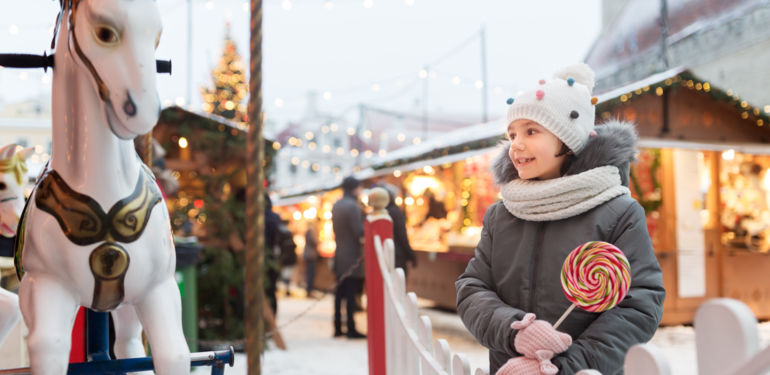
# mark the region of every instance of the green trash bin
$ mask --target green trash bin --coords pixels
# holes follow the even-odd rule
[[[198,327],[197,304],[197,284],[196,265],[201,247],[198,243],[183,243],[175,242],[176,252],[176,280],[180,290],[182,309],[182,318],[183,332],[189,348],[191,352],[198,352]]]

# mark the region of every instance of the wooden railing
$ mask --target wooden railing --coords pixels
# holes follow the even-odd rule
[[[737,300],[724,298],[710,300],[699,307],[695,317],[695,340],[697,364],[697,374],[702,375],[756,375],[765,374],[770,371],[770,346],[760,351],[757,320],[751,310],[743,303]],[[651,343],[631,347],[625,359],[625,375],[672,375],[671,367],[665,354]]]
[[[382,241],[379,235],[374,235],[374,246],[382,277],[385,317],[385,338],[386,374],[398,375],[487,375],[487,370],[477,369],[472,373],[468,357],[461,353],[453,353],[446,339],[438,339],[434,341],[431,320],[426,316],[418,316],[417,294],[412,292],[406,293],[404,270],[394,267],[394,248],[392,239],[388,238]],[[380,355],[374,352],[369,355]]]

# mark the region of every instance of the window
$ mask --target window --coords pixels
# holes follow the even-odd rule
[[[758,252],[770,252],[770,209],[768,203],[770,199],[770,156],[745,154],[730,150],[721,153],[720,180],[720,198],[722,209],[720,220],[723,229],[722,242],[731,249],[741,249]]]

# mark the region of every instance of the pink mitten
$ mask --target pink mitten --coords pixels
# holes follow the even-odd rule
[[[571,336],[567,334],[555,330],[552,325],[545,321],[541,320],[535,320],[535,315],[531,313],[527,313],[522,320],[511,324],[511,328],[519,330],[514,339],[514,347],[516,351],[530,358],[540,358],[537,352],[541,350],[551,351],[551,356],[567,351],[572,342]]]
[[[519,356],[509,359],[504,365],[499,368],[495,375],[540,375],[540,363],[536,359]]]

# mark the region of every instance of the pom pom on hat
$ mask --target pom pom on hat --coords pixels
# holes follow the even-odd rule
[[[565,67],[561,69],[554,74],[554,78],[559,78],[565,80],[572,78],[575,82],[584,85],[588,89],[589,93],[593,91],[595,74],[587,64],[583,63],[577,63]]]

